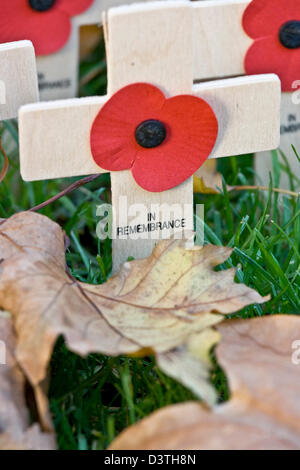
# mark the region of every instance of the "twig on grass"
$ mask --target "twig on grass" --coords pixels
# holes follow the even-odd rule
[[[265,191],[269,191],[270,188],[266,186],[234,186],[230,187],[231,192],[232,191],[239,191],[254,190]],[[271,191],[281,194],[290,195],[288,196],[297,197],[300,195],[300,192],[295,192],[288,190],[277,188],[271,188]]]
[[[62,191],[51,198],[36,206],[30,209],[29,210],[29,211],[34,212],[39,210],[47,206],[75,190],[82,186],[91,182],[98,178],[101,174],[96,174],[81,179],[73,183]]]
[[[0,183],[5,179],[9,166],[9,160],[7,155],[3,148],[1,138],[0,141],[0,153],[3,155],[4,159],[4,164],[0,174]]]
[[[40,210],[54,202],[58,200],[62,197],[72,192],[80,187],[93,181],[98,178],[101,174],[96,174],[81,179],[73,183],[62,191],[56,195],[40,204],[28,210],[34,212]],[[229,191],[243,191],[250,190],[269,191],[269,187],[265,186],[232,186]],[[294,197],[299,197],[300,193],[278,188],[272,188],[272,191],[278,193],[288,195]],[[3,151],[0,142],[0,151],[4,152]],[[1,174],[0,176],[0,183],[1,181]],[[2,175],[3,169],[1,173]]]

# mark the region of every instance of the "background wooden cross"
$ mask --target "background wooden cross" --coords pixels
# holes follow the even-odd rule
[[[251,0],[226,0],[214,1],[209,0],[193,2],[195,19],[194,79],[198,80],[245,75],[244,60],[247,51],[253,42],[243,29],[242,20],[245,11]],[[294,100],[292,92],[283,92],[281,102],[281,135],[280,148],[286,156],[290,165],[293,174],[300,178],[300,165],[292,149],[292,144],[300,152],[300,105],[299,95],[300,81],[295,89]],[[258,182],[268,186],[270,180],[269,175],[272,170],[271,154],[269,152],[258,156],[255,161],[256,172],[258,176]],[[282,172],[280,186],[285,189],[290,187],[288,175]],[[300,185],[298,181],[298,190]]]
[[[106,25],[109,96],[66,100],[23,107],[20,112],[20,148],[22,177],[26,180],[40,180],[98,173],[102,171],[94,162],[90,148],[90,132],[93,122],[101,107],[111,95],[124,86],[136,82],[148,82],[160,87],[168,96],[191,93],[204,99],[212,106],[219,122],[219,137],[211,158],[215,158],[274,148],[278,145],[279,132],[280,85],[277,76],[269,75],[237,78],[193,85],[194,63],[193,59],[194,25],[194,3],[169,1],[125,6],[109,10]],[[193,183],[191,178],[174,189],[160,193],[151,193],[143,190],[135,182],[129,171],[111,172],[112,192],[112,202],[118,218],[119,199],[123,196],[128,197],[128,204],[141,203],[149,207],[154,204],[177,204],[182,208],[185,204],[192,208],[193,198]],[[149,255],[156,240],[144,240],[118,239],[113,240],[113,261],[115,269],[130,256],[141,258]],[[187,228],[193,229],[193,217],[191,212],[186,221]],[[160,217],[159,208],[155,216]]]
[[[37,102],[39,98],[38,89],[36,64],[33,44],[29,41],[19,41],[5,44],[0,44],[0,121],[15,118],[17,117],[19,108],[24,104]]]
[[[134,3],[137,0],[95,0],[90,8],[81,14],[72,18],[72,22],[73,26],[71,35],[66,45],[59,51],[53,54],[38,57],[37,61],[38,65],[40,92],[41,100],[55,100],[67,98],[77,97],[78,87],[79,59],[79,47],[80,27],[89,25],[102,23],[102,16],[104,11],[111,7],[126,4]]]

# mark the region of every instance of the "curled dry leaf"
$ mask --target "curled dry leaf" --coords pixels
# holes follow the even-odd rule
[[[194,402],[167,407],[122,433],[112,445],[110,449],[194,449],[223,449],[227,450],[250,449],[285,449],[300,449],[300,351],[300,317],[283,315],[246,320],[231,320],[224,322],[217,327],[223,338],[217,348],[217,358],[227,374],[231,391],[231,398],[227,403],[217,406],[211,411],[206,410],[201,404]],[[294,349],[298,344],[298,352]]]
[[[0,450],[15,450],[19,449],[30,450],[42,450],[55,449],[55,441],[54,436],[49,433],[43,433],[38,424],[31,425],[25,397],[25,378],[15,358],[16,339],[14,334],[12,320],[0,310],[0,335],[2,352],[1,356],[4,360],[5,364],[0,363]]]
[[[206,161],[194,175],[194,192],[204,194],[219,194],[219,189],[217,188],[222,188],[223,184],[222,180],[222,176],[217,170],[217,162],[214,158]]]
[[[131,354],[150,349],[156,354],[161,368],[191,388],[209,404],[213,404],[216,399],[214,388],[208,385],[208,351],[219,337],[210,330],[202,337],[203,332],[222,320],[222,314],[229,314],[249,304],[266,301],[258,294],[244,285],[234,283],[235,269],[215,272],[214,267],[225,261],[231,254],[231,248],[209,246],[191,250],[186,250],[184,241],[164,241],[158,244],[151,256],[147,259],[125,263],[118,274],[112,277],[106,284],[97,286],[79,283],[68,274],[65,264],[64,234],[58,225],[47,218],[34,213],[20,213],[0,225],[0,258],[4,259],[0,266],[0,306],[12,313],[18,338],[17,357],[33,386],[38,386],[44,379],[54,344],[59,335],[64,335],[69,349],[83,356],[91,352],[98,352],[108,355]]]

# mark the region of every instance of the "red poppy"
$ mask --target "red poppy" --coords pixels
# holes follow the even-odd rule
[[[246,9],[243,18],[243,25],[244,29],[249,36],[255,40],[247,53],[245,60],[245,69],[247,74],[272,73],[276,73],[281,79],[283,91],[293,91],[292,85],[294,81],[299,79],[300,73],[300,4],[299,0],[253,0]]]
[[[118,171],[130,169],[137,184],[146,190],[153,192],[165,191],[178,185],[193,175],[207,159],[212,151],[216,141],[218,132],[218,122],[212,109],[203,99],[190,95],[181,95],[166,99],[163,93],[155,86],[143,83],[138,83],[127,86],[119,91],[103,106],[95,120],[91,132],[91,149],[94,160],[101,168],[111,171]]]
[[[33,42],[35,49],[37,55],[46,55],[54,53],[61,49],[67,42],[70,36],[72,26],[71,21],[71,17],[78,15],[90,7],[94,0],[1,0],[0,11],[0,43],[22,40],[30,40]]]

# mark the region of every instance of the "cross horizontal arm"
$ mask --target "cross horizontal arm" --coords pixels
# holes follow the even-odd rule
[[[19,41],[4,44],[0,44],[0,121],[10,119],[17,117],[20,106],[38,101],[39,97],[35,56],[33,45],[30,41]]]
[[[89,140],[92,124],[97,114],[106,101],[107,97],[93,97],[29,105],[22,107],[19,114],[21,169],[23,179],[27,181],[86,175],[105,171],[95,164],[91,153]],[[278,147],[279,129],[278,117],[280,106],[280,83],[276,75],[258,75],[260,76],[243,77],[194,85],[192,93],[204,99],[213,107],[219,122],[219,138],[212,155],[214,158],[272,149]]]
[[[25,181],[31,181],[91,174],[103,172],[93,160],[90,149],[90,130],[94,120],[107,98],[99,97],[72,99],[28,105],[21,108],[19,114],[20,159],[22,176]]]
[[[91,5],[89,9],[74,18],[74,23],[78,26],[82,26],[91,25],[99,23],[101,23],[102,19],[102,12],[104,11],[103,8],[107,8],[110,6],[106,4],[108,4],[110,0],[94,0],[93,4]]]
[[[194,85],[194,91],[196,95],[206,100],[213,108],[217,116],[219,124],[219,136],[213,152],[210,158],[217,158],[244,154],[273,149],[278,147],[280,136],[279,124],[280,104],[280,81],[276,75],[267,74],[265,75],[248,76],[231,79],[220,80]]]

